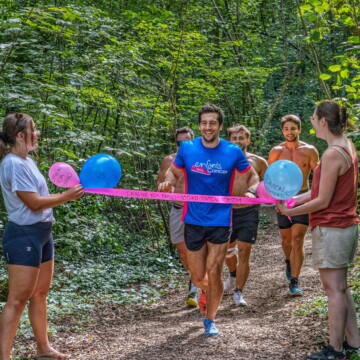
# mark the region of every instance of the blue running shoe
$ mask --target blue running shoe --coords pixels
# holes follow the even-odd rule
[[[201,319],[203,320],[204,330],[205,328],[204,336],[209,337],[215,336],[215,337],[219,336],[220,332],[216,327],[214,322],[213,320],[209,320],[205,318],[206,319]]]
[[[290,295],[293,297],[300,296],[302,295],[302,291],[298,283],[298,279],[294,278],[291,278],[289,285]]]

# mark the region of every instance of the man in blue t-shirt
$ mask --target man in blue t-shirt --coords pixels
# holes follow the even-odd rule
[[[237,146],[220,138],[219,134],[222,129],[224,116],[222,110],[217,106],[210,104],[202,107],[199,112],[198,125],[202,136],[182,143],[175,159],[166,174],[163,182],[159,184],[158,191],[172,192],[179,178],[184,175],[186,193],[225,196],[230,196],[236,169],[248,184],[249,189],[255,190],[259,181],[257,174],[248,162],[241,149]],[[214,323],[214,319],[223,294],[223,285],[221,274],[231,231],[231,204],[201,203],[188,202],[184,204],[183,219],[185,226],[185,241],[188,251],[188,265],[193,283],[203,290],[199,299],[199,310],[205,314],[204,324],[205,336],[218,336],[219,332]],[[249,192],[249,197],[254,197]]]

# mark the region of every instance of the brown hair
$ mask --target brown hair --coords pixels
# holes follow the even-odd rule
[[[27,130],[28,123],[33,120],[31,116],[27,114],[23,113],[13,113],[6,116],[3,122],[2,132],[0,132],[0,159],[2,159],[7,153],[9,149],[16,144],[16,137],[19,132],[26,134]]]
[[[201,115],[205,113],[217,113],[218,115],[218,120],[220,127],[223,123],[224,118],[224,114],[221,108],[213,104],[206,104],[208,105],[204,105],[199,111],[198,116],[198,124],[200,124],[201,119]]]
[[[301,121],[299,117],[295,115],[291,114],[289,115],[285,115],[281,120],[281,128],[283,128],[285,123],[289,121],[295,123],[297,125],[298,129],[301,129]]]
[[[344,132],[347,127],[350,127],[355,130],[357,128],[353,124],[349,123],[347,111],[346,107],[340,105],[336,102],[332,100],[325,100],[318,105],[315,112],[319,119],[323,118],[327,121],[329,130],[332,134],[336,135],[340,135]]]
[[[194,134],[193,130],[187,127],[181,127],[183,128],[178,128],[175,133],[175,139],[177,139],[178,134],[185,134],[189,133],[191,135],[191,139],[195,138],[194,137]]]
[[[243,132],[245,133],[247,139],[249,139],[251,135],[251,132],[243,125],[234,125],[234,126],[227,129],[228,137],[229,138],[230,138],[232,133]]]

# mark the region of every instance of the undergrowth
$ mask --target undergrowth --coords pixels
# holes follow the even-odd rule
[[[94,308],[100,304],[108,303],[115,304],[147,304],[157,300],[170,289],[185,285],[177,280],[181,274],[186,274],[178,259],[169,255],[166,247],[154,250],[149,249],[146,241],[134,237],[131,243],[123,244],[121,253],[114,254],[105,247],[96,255],[91,253],[83,254],[83,258],[76,261],[71,261],[67,258],[60,255],[56,258],[54,276],[48,298],[49,336],[55,335],[59,332],[78,332],[91,321],[91,314]],[[15,347],[17,353],[26,351],[33,350],[33,336],[27,312],[24,311],[18,331]],[[1,257],[0,262],[0,283],[5,284],[7,280],[6,265]],[[0,311],[6,302],[4,297],[0,305]],[[25,359],[14,354],[16,360]],[[67,321],[70,317],[71,321]]]

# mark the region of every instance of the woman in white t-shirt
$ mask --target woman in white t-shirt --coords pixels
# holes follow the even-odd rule
[[[54,246],[51,231],[54,220],[52,208],[68,201],[80,198],[83,194],[82,186],[78,185],[73,188],[58,194],[50,195],[45,179],[32,159],[28,156],[29,152],[38,147],[37,139],[40,134],[35,128],[34,120],[28,114],[16,113],[7,116],[3,122],[3,130],[0,134],[0,158],[2,162],[0,168],[0,182],[8,217],[3,237],[3,252],[8,265],[9,283],[9,294],[0,319],[0,360],[9,360],[11,349],[17,330],[22,312],[29,300],[29,316],[37,344],[37,354],[35,358],[67,359],[65,355],[53,349],[49,343],[47,332],[47,295],[52,278],[54,262]]]

